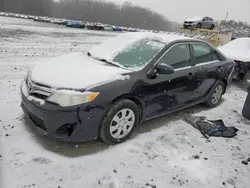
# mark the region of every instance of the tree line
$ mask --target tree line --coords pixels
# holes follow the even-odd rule
[[[159,30],[172,31],[177,24],[174,24],[163,16],[149,9],[134,5],[130,3],[126,2],[122,5],[118,5],[112,2],[108,2],[103,0],[61,0],[57,1],[49,0],[0,0],[0,11],[10,12],[33,15],[42,16],[47,16],[52,17],[86,21],[94,22],[98,22],[129,27],[133,27],[137,28]]]

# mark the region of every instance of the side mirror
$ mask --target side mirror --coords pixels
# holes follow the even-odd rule
[[[157,71],[157,73],[162,74],[173,74],[174,72],[174,68],[171,66],[167,64],[163,63],[160,63],[156,65]]]

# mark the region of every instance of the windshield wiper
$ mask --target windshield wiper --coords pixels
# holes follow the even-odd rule
[[[87,54],[88,56],[100,61],[104,62],[111,65],[121,68],[122,68],[122,67],[116,64],[106,60],[107,59],[102,59],[92,56],[90,52],[87,52]]]
[[[98,59],[101,61],[106,63],[117,67],[122,68],[122,67],[116,64],[106,60],[107,59]]]

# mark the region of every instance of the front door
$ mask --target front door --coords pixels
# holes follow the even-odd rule
[[[157,63],[166,63],[174,67],[175,71],[173,74],[167,75],[158,75],[154,78],[147,78],[146,82],[145,90],[148,94],[147,98],[146,103],[145,120],[146,119],[162,115],[168,112],[170,112],[187,105],[192,102],[194,98],[193,96],[194,90],[194,84],[197,80],[194,67],[192,66],[192,62],[190,46],[188,43],[183,43],[179,44],[176,44],[169,49],[159,60]]]

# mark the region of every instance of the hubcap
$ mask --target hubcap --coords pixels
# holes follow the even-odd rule
[[[211,102],[214,104],[217,104],[220,100],[222,95],[223,89],[221,85],[218,85],[215,89],[213,93]]]
[[[112,137],[116,139],[120,139],[124,137],[128,134],[129,134],[133,127],[135,122],[135,116],[134,112],[130,109],[122,109],[124,110],[120,110],[113,118],[110,124],[110,133]]]

